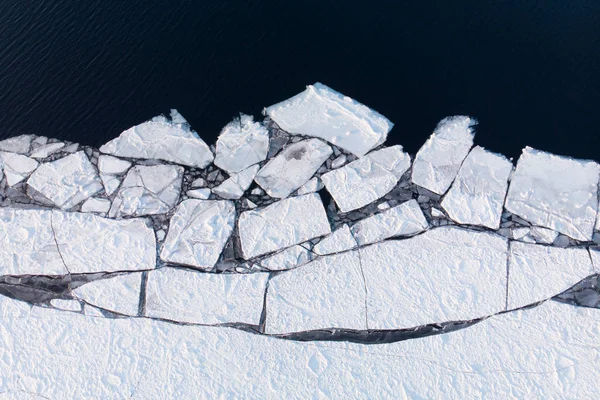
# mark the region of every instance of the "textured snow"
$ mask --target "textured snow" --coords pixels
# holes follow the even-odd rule
[[[317,254],[324,255],[341,252],[355,248],[358,245],[347,224],[344,224],[322,240],[312,249]]]
[[[0,151],[15,153],[25,155],[29,154],[31,143],[33,139],[34,135],[22,135],[10,138],[0,141]]]
[[[475,120],[466,116],[454,116],[443,119],[437,126],[431,136],[417,153],[413,164],[412,175],[412,180],[415,184],[441,195],[447,191],[455,178],[463,161],[473,145]]]
[[[65,145],[65,143],[59,142],[55,143],[53,143],[44,145],[36,149],[31,155],[32,158],[36,158],[43,159],[49,156],[62,149]]]
[[[307,87],[305,91],[287,100],[264,109],[266,113],[284,130],[292,134],[297,134],[321,138],[360,157],[384,142],[393,125],[387,118],[364,105],[319,83]]]
[[[64,209],[68,209],[78,204],[102,190],[103,186],[98,176],[94,167],[90,162],[84,152],[80,151],[55,161],[40,165],[27,180],[27,184],[50,200],[59,208]]]
[[[241,114],[239,119],[236,119],[223,128],[216,143],[216,155],[213,163],[218,167],[230,173],[234,173],[242,171],[252,165],[260,162],[266,159],[269,147],[269,136],[266,128],[258,122],[254,122],[252,116]]]
[[[75,296],[89,304],[114,312],[130,316],[137,316],[138,312],[141,286],[142,273],[131,273],[123,275],[119,275],[105,279],[96,280],[85,284],[73,290]]]
[[[493,229],[499,229],[504,201],[508,187],[508,179],[512,169],[512,163],[503,156],[489,152],[481,147],[475,146],[464,161],[453,184],[441,203],[451,219],[460,224],[480,225]]]
[[[317,139],[311,139],[295,143],[287,147],[275,157],[271,159],[260,170],[254,179],[271,197],[280,198],[285,198],[308,181],[333,152],[330,146]]]
[[[557,237],[559,232],[550,229],[539,227],[531,227],[530,233],[534,240],[539,243],[552,244]]]
[[[487,316],[503,310],[505,306],[507,243],[505,238],[491,233],[471,231],[452,227],[440,227],[410,239],[386,241],[359,249],[361,263],[366,281],[368,325],[370,329],[393,329],[408,328],[426,324],[472,319]]]
[[[508,284],[508,309],[517,308],[550,298],[561,293],[588,276],[600,272],[599,268],[593,266],[587,249],[570,248],[566,249],[535,244],[522,243],[513,241],[510,245]]]
[[[113,202],[109,213],[109,217],[136,216],[150,215],[166,213],[174,207],[179,199],[184,169],[180,166],[170,165],[142,166],[138,165],[129,170]]]
[[[344,253],[322,257],[299,268],[274,276],[270,281],[267,293],[266,308],[266,318],[265,333],[277,334],[329,328],[342,328],[362,330],[366,329],[365,300],[365,291],[364,282],[362,277],[359,257],[356,250]]]
[[[118,221],[84,213],[69,213],[53,210],[28,210],[9,208],[0,208],[0,261],[0,274],[33,274],[56,275],[71,273],[138,270],[155,268],[155,240],[153,231],[143,220],[133,219]]]
[[[241,213],[238,223],[238,228],[241,246],[245,259],[248,259],[292,246],[317,237],[328,235],[331,231],[324,207],[318,194],[305,195],[282,200],[261,209],[252,210]]]
[[[105,215],[109,210],[111,206],[111,202],[107,199],[97,198],[89,198],[82,204],[81,209],[82,212],[88,212],[99,213]]]
[[[360,246],[381,241],[394,236],[407,236],[416,234],[428,229],[428,223],[416,200],[411,200],[359,221],[351,227],[352,234]]]
[[[107,155],[100,155],[98,159],[98,169],[101,174],[110,174],[117,175],[124,174],[132,165],[132,163],[126,160],[119,159],[119,158]]]
[[[0,165],[5,175],[9,186],[13,186],[27,178],[38,166],[38,162],[26,156],[14,153],[4,152],[0,151]]]
[[[259,165],[254,165],[238,173],[233,174],[226,180],[218,186],[212,189],[212,192],[225,199],[240,199],[251,184],[259,169]]]
[[[217,261],[222,250],[233,231],[236,213],[234,203],[229,201],[205,200],[188,199],[179,204],[174,215],[171,219],[169,230],[163,247],[160,256],[163,261],[208,269],[212,268]]]
[[[312,258],[312,253],[304,247],[300,245],[295,245],[271,256],[265,258],[260,261],[260,265],[264,268],[273,271],[279,271],[291,269],[308,263]]]
[[[204,324],[244,323],[254,325],[259,325],[263,307],[264,295],[268,278],[268,273],[238,274],[219,274],[201,273],[167,267],[149,272],[148,277],[146,301],[146,316],[182,322]]]
[[[100,174],[100,176],[105,192],[108,196],[111,196],[119,187],[121,183],[121,179],[113,175],[104,174]]]
[[[397,145],[370,153],[364,157],[350,163],[343,167],[327,173],[321,176],[325,186],[342,212],[348,212],[362,207],[382,197],[394,188],[403,174],[410,166],[410,156],[402,151],[402,146]]]
[[[174,120],[170,121],[163,116],[159,116],[125,131],[118,137],[99,147],[102,153],[111,154],[119,157],[163,160],[191,167],[204,168],[213,161],[213,155],[209,147],[198,135],[195,131],[191,130],[181,115],[175,111],[172,115]]]
[[[201,188],[199,189],[195,189],[187,191],[186,194],[189,197],[197,199],[209,199],[209,198],[211,194],[211,190],[207,188]]]
[[[68,311],[80,312],[82,308],[82,307],[79,301],[73,300],[54,299],[50,301],[50,303],[53,307],[63,310]]]
[[[526,147],[518,161],[516,169],[509,188],[505,206],[507,210],[534,224],[560,232],[574,239],[585,241],[591,240],[596,219],[598,200],[597,196],[599,175],[600,171],[596,162],[578,160],[559,156]]]
[[[301,187],[297,190],[297,195],[301,195],[316,192],[322,189],[324,186],[321,180],[317,177],[313,177],[306,183]]]

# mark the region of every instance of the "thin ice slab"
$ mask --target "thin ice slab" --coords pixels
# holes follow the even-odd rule
[[[507,210],[534,224],[557,231],[577,240],[587,241],[592,240],[593,230],[595,225],[598,202],[597,194],[600,169],[596,162],[580,160],[560,156],[526,147],[518,161],[514,175],[509,188],[505,206]]]
[[[271,271],[280,271],[287,270],[298,267],[312,261],[312,255],[311,251],[301,245],[296,245],[283,250],[282,251],[271,256],[266,257],[260,261],[260,266]]]
[[[146,304],[146,316],[156,318],[161,318],[173,321],[212,325],[234,323],[241,323],[253,325],[259,325],[263,307],[264,295],[269,274],[264,273],[242,274],[211,274],[167,267],[148,273]]]
[[[503,310],[505,305],[507,244],[506,238],[490,233],[472,231],[451,227],[440,227],[409,239],[385,241],[359,249],[361,262],[365,277],[367,294],[367,312],[370,329],[397,329],[450,321],[469,320],[490,315]]]
[[[241,246],[245,259],[248,259],[289,247],[320,236],[328,235],[331,231],[324,207],[318,194],[309,194],[301,196],[289,198],[272,204],[262,209],[252,210],[241,213],[238,224]]]
[[[357,242],[347,224],[344,224],[314,246],[313,251],[319,255],[326,255],[340,252],[352,249],[358,246]]]
[[[297,134],[321,138],[360,157],[384,142],[393,125],[387,118],[364,105],[320,83],[308,86],[305,91],[287,100],[265,109],[265,113],[283,129],[292,134]]]
[[[5,152],[0,151],[0,167],[3,171],[9,186],[13,186],[27,178],[38,167],[39,163],[33,159],[23,155]]]
[[[232,175],[218,186],[213,188],[212,192],[224,199],[236,200],[242,197],[245,192],[251,184],[259,169],[259,165],[253,165],[240,172],[231,174]]]
[[[138,272],[119,275],[105,279],[99,279],[85,284],[73,290],[74,295],[87,303],[100,308],[128,316],[138,316],[142,274]]]

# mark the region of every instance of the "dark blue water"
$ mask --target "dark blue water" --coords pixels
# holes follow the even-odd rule
[[[389,140],[415,152],[443,116],[466,113],[480,119],[477,143],[515,158],[526,145],[576,157],[600,159],[600,0],[556,1],[359,1],[273,1],[181,0],[147,1],[123,0],[49,1],[3,0],[0,4],[0,134],[2,138],[23,133],[34,133],[97,146],[119,134],[123,129],[177,107],[204,139],[212,143],[219,131],[238,111],[259,115],[262,108],[301,92],[306,84],[320,81],[374,108],[396,123]]]

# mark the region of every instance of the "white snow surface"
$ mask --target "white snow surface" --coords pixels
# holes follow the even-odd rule
[[[300,245],[295,245],[273,255],[265,258],[260,261],[260,266],[271,271],[279,271],[291,269],[308,263],[312,258],[312,253],[304,247]]]
[[[232,199],[232,200],[241,198],[251,184],[259,169],[259,165],[254,165],[237,173],[234,173],[227,179],[218,186],[213,188],[212,192],[225,199]]]
[[[230,201],[188,199],[179,204],[170,222],[170,227],[164,244],[160,256],[163,261],[206,269],[211,269],[217,261],[224,246],[231,235],[234,227],[236,213],[234,203]]]
[[[308,194],[282,200],[260,209],[246,211],[240,214],[238,222],[238,228],[241,246],[244,258],[248,259],[289,247],[320,236],[328,235],[331,231],[324,207],[318,194]]]
[[[56,143],[52,143],[41,146],[36,149],[32,152],[31,157],[34,158],[43,159],[55,153],[65,147],[65,143],[58,142]]]
[[[557,237],[559,232],[549,229],[535,226],[531,228],[530,234],[534,240],[538,243],[548,244],[552,244]]]
[[[269,196],[276,198],[285,198],[306,183],[329,157],[333,152],[330,146],[318,139],[309,139],[289,145],[276,156],[269,160],[260,170],[255,178],[256,183],[262,187]]]
[[[377,242],[395,236],[407,236],[419,233],[427,229],[429,225],[425,217],[416,200],[411,200],[359,221],[351,227],[351,232],[359,246]]]
[[[213,161],[213,155],[207,144],[192,130],[180,114],[174,110],[171,115],[173,120],[169,120],[163,116],[158,116],[148,121],[128,129],[119,136],[100,147],[100,152],[120,157],[163,160],[190,167],[203,168]]]
[[[31,147],[31,143],[34,137],[33,135],[21,135],[19,136],[13,137],[0,141],[0,151],[15,153],[25,155],[29,154]]]
[[[101,174],[105,174],[120,175],[125,173],[133,164],[129,161],[125,160],[115,157],[107,155],[100,155],[98,158],[98,169]]]
[[[108,212],[111,206],[111,201],[107,199],[99,198],[89,198],[81,205],[81,212],[89,212],[98,213],[104,215]]]
[[[78,298],[94,306],[125,315],[132,316],[137,316],[139,304],[141,287],[142,273],[130,273],[123,275],[119,275],[105,279],[98,279],[83,285],[73,290],[73,294]]]
[[[439,227],[412,238],[401,240],[390,240],[358,249],[366,283],[368,328],[373,329],[392,329],[409,328],[427,324],[471,319],[488,316],[504,310],[506,297],[506,278],[507,242],[505,238],[491,233],[473,231],[452,227]]]
[[[111,196],[119,187],[121,183],[121,178],[118,177],[113,175],[105,174],[100,174],[100,176],[105,192],[108,196]]]
[[[9,186],[13,186],[25,179],[38,167],[39,163],[33,159],[23,155],[5,152],[0,151],[0,167],[3,171]]]
[[[215,165],[231,174],[242,171],[250,166],[260,162],[266,159],[269,148],[269,135],[267,130],[260,122],[254,122],[252,116],[241,114],[239,119],[236,119],[225,126],[221,132],[216,143],[216,155],[214,161]]]
[[[280,334],[328,328],[343,328],[361,330],[366,329],[365,301],[365,292],[364,281],[362,277],[359,257],[356,251],[321,257],[303,266],[276,276],[270,280],[266,303],[266,317],[265,332],[269,334]]]
[[[588,276],[600,272],[600,268],[593,265],[587,249],[579,248],[562,248],[511,241],[510,248],[508,282],[508,309],[514,309],[548,299],[563,292]]]
[[[195,189],[187,191],[186,194],[188,197],[198,199],[209,199],[209,198],[211,194],[211,190],[207,188],[198,188],[200,189]]]
[[[453,116],[441,120],[430,137],[417,153],[413,164],[412,175],[412,180],[415,184],[441,195],[447,191],[455,178],[464,159],[473,145],[474,127],[477,123],[475,119],[465,116]]]
[[[313,177],[301,187],[298,190],[296,194],[300,195],[317,192],[317,191],[321,190],[324,186],[320,178],[316,177]]]
[[[508,187],[508,179],[513,167],[511,162],[503,156],[490,152],[476,145],[465,159],[450,189],[442,200],[441,205],[446,211],[451,219],[460,224],[480,225],[493,229],[499,228],[505,198]]]
[[[341,168],[326,173],[321,177],[328,191],[333,197],[341,212],[348,212],[362,207],[382,197],[394,188],[403,174],[410,166],[410,156],[404,152],[402,146],[397,145],[369,153],[364,157],[354,161]]]
[[[166,213],[174,207],[179,199],[184,171],[183,167],[172,165],[166,165],[144,166],[138,165],[130,169],[122,183],[110,209],[109,216],[115,218],[126,216],[140,216]]]
[[[154,231],[141,219],[132,219],[116,221],[85,213],[69,213],[53,210],[27,210],[11,208],[0,208],[0,261],[0,275],[9,274],[33,274],[56,275],[71,273],[138,270],[155,268],[155,244]]]
[[[101,191],[103,186],[96,172],[95,168],[91,163],[83,151],[81,151],[57,160],[40,165],[32,174],[27,181],[27,184],[53,202],[58,208],[65,209],[69,209]]]
[[[555,155],[528,147],[526,147],[518,161],[508,192],[505,207],[509,211],[536,225],[555,230],[577,240],[587,241],[592,240],[593,231],[596,220],[598,201],[597,195],[600,170],[596,162],[580,160]]]
[[[358,246],[357,242],[351,232],[347,224],[344,224],[337,229],[314,246],[313,251],[320,255],[324,255],[341,252],[352,249]]]
[[[265,113],[284,130],[290,133],[315,137],[323,139],[335,145],[360,157],[384,142],[393,125],[387,118],[364,105],[320,83],[307,86],[305,91],[289,99],[265,109]]]
[[[220,274],[202,273],[166,267],[148,273],[148,278],[146,300],[146,316],[182,322],[204,324],[243,323],[254,325],[259,325],[263,307],[264,295],[268,278],[268,273],[236,274]]]

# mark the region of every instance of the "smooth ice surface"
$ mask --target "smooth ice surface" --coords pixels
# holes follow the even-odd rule
[[[526,147],[518,161],[515,172],[510,185],[505,206],[507,210],[536,225],[552,229],[564,234],[574,239],[585,241],[591,240],[596,219],[598,200],[597,196],[599,175],[600,171],[596,162],[579,160],[563,157]]]
[[[33,159],[23,155],[5,152],[0,151],[0,166],[5,174],[8,186],[13,186],[27,178],[38,166],[38,162]]]
[[[100,174],[100,176],[105,192],[108,196],[111,196],[119,187],[121,183],[121,178],[117,177],[113,175],[104,174]]]
[[[359,221],[351,227],[352,234],[360,246],[381,241],[394,236],[407,236],[416,234],[428,229],[428,223],[416,200],[411,200]]]
[[[25,155],[29,153],[31,147],[31,143],[34,137],[33,135],[21,135],[19,136],[13,137],[0,141],[0,151],[3,151]]]
[[[312,258],[312,252],[299,244],[283,250],[282,251],[271,256],[267,257],[259,262],[262,267],[271,271],[279,271],[291,269],[308,263]]]
[[[121,185],[118,193],[113,202],[109,215],[111,217],[152,215],[166,213],[176,205],[180,195],[184,168],[179,166],[170,165],[142,166],[138,165],[129,170]]]
[[[111,311],[130,316],[137,316],[138,312],[141,286],[142,273],[129,273],[105,279],[99,279],[85,284],[73,290],[74,295],[88,303],[101,308]]]
[[[124,174],[132,165],[132,163],[126,160],[120,159],[119,158],[107,155],[100,155],[98,159],[98,169],[101,174],[110,174],[117,175]]]
[[[292,134],[298,134],[321,138],[360,157],[384,142],[393,125],[387,118],[364,105],[320,83],[307,86],[305,91],[287,100],[265,109],[265,113],[272,119],[284,130]]]
[[[43,159],[51,155],[65,147],[65,143],[59,142],[55,143],[53,143],[44,145],[36,149],[31,155],[32,158]]]
[[[267,130],[260,122],[254,122],[252,116],[241,114],[239,119],[236,119],[225,126],[221,132],[216,143],[216,155],[213,163],[218,167],[230,173],[234,173],[242,171],[252,165],[260,162],[266,159],[269,147],[269,135]]]
[[[187,191],[186,194],[189,197],[197,199],[209,199],[209,198],[211,194],[211,190],[207,188],[201,188],[199,189],[195,189]]]
[[[318,139],[310,139],[292,144],[287,147],[280,153],[265,164],[256,175],[255,180],[271,197],[280,198],[285,198],[308,181],[333,152],[330,146]]]
[[[324,186],[320,178],[316,177],[313,177],[301,187],[297,190],[297,195],[301,195],[316,192],[322,189]]]
[[[393,329],[408,328],[427,324],[470,319],[487,316],[503,310],[505,306],[507,243],[505,238],[491,233],[471,231],[452,227],[440,227],[409,239],[384,241],[358,250],[366,282],[368,324],[370,329]]]
[[[0,261],[0,274],[35,274],[56,275],[70,273],[151,269],[155,264],[155,242],[153,230],[142,220],[134,219],[117,221],[85,213],[69,213],[47,210],[28,210],[9,208],[0,208]]]
[[[217,261],[223,248],[233,231],[236,213],[234,203],[230,201],[188,199],[179,204],[174,215],[171,219],[168,233],[163,247],[160,256],[163,261],[208,269],[212,268]]]
[[[324,208],[318,193],[305,195],[282,200],[260,209],[243,212],[239,217],[238,228],[241,246],[245,259],[251,258],[298,244],[317,237],[327,235],[332,232]]]
[[[299,268],[285,272],[272,278],[267,293],[267,307],[265,333],[278,334],[329,328],[342,328],[362,330],[366,329],[365,301],[365,291],[364,282],[362,277],[359,257],[356,251],[321,257]]]
[[[111,206],[110,200],[101,198],[89,198],[82,204],[81,208],[81,212],[91,212],[95,213],[106,214],[109,210]]]
[[[535,226],[531,228],[530,233],[537,243],[552,244],[557,237],[559,232],[549,229]]]
[[[466,116],[455,116],[445,118],[438,124],[433,133],[416,155],[413,165],[412,174],[412,181],[416,184],[433,192],[442,195],[447,191],[455,178],[463,161],[473,145],[475,120]]]
[[[226,180],[218,186],[212,189],[212,192],[224,199],[231,199],[233,200],[241,198],[252,182],[259,169],[259,165],[254,165],[238,173],[234,173]]]
[[[588,276],[600,272],[600,268],[593,266],[587,249],[579,248],[559,248],[535,244],[531,244],[512,241],[510,245],[508,284],[508,309],[517,308],[550,298],[561,293]]]
[[[83,151],[81,151],[57,160],[40,165],[27,180],[27,184],[53,202],[58,208],[65,209],[69,209],[101,191],[103,186],[96,172],[95,168],[91,163]]]
[[[333,197],[341,212],[348,212],[362,207],[382,197],[394,188],[403,174],[410,166],[410,156],[402,151],[402,146],[397,145],[370,153],[364,157],[350,163],[343,167],[324,174],[322,179],[328,191]]]
[[[508,179],[512,169],[512,163],[503,156],[490,152],[479,146],[475,146],[464,160],[456,178],[441,204],[448,214],[450,218],[460,224],[480,225],[493,229],[499,228],[505,198],[508,186]]]
[[[313,251],[320,255],[325,255],[349,250],[354,248],[358,245],[347,224],[344,224],[314,246]]]
[[[171,117],[181,117],[170,121],[163,116],[159,116],[125,131],[118,137],[99,147],[102,153],[111,154],[119,157],[149,159],[157,159],[192,167],[203,168],[213,161],[213,155],[207,144],[190,128],[181,115],[175,112]]]
[[[202,273],[181,269],[167,267],[149,272],[148,277],[146,301],[146,316],[176,321],[203,324],[243,323],[254,325],[259,325],[263,307],[264,293],[268,277],[268,273],[238,274],[220,274]]]

